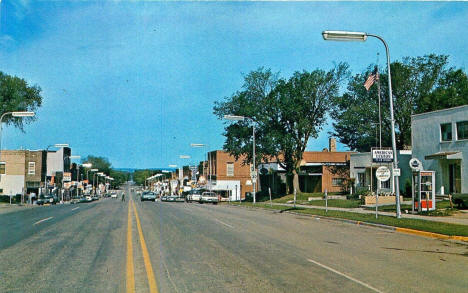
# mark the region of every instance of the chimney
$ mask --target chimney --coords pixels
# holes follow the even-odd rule
[[[336,139],[332,137],[330,137],[329,140],[329,151],[332,152],[336,152]]]

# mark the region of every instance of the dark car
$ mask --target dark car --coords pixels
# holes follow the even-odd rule
[[[140,197],[141,201],[145,201],[149,200],[152,201],[156,201],[157,195],[153,192],[143,192]]]
[[[48,204],[56,204],[57,201],[56,198],[50,195],[46,195],[46,196],[39,198],[36,203],[39,205]]]
[[[467,208],[468,206],[468,194],[454,194],[452,197],[452,199],[453,203],[458,205],[459,208]]]

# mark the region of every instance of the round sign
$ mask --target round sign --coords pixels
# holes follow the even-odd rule
[[[376,178],[380,181],[384,182],[390,179],[391,175],[390,169],[385,166],[380,166],[376,171]]]
[[[410,168],[414,171],[422,171],[423,169],[421,161],[416,158],[412,158],[409,162],[409,164]]]

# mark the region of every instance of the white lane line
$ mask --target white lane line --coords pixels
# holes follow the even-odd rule
[[[49,217],[38,221],[33,224],[34,225],[38,224],[45,221],[52,219],[54,217]]]
[[[334,269],[322,264],[310,259],[307,259],[308,261],[317,265],[323,268],[342,276],[363,286],[372,290],[376,292],[382,293],[383,292],[367,284],[352,277],[338,271]]]
[[[233,229],[235,228],[233,226],[223,222],[217,219],[214,220],[224,225]]]
[[[79,209],[79,207],[76,207],[71,210],[72,211],[73,211],[77,209]]]

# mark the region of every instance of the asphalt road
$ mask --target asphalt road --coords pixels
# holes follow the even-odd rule
[[[135,198],[129,202],[128,195],[126,203],[115,199],[105,199],[87,204],[40,207],[0,214],[0,292],[133,292],[238,292],[465,292],[468,287],[468,246],[454,242],[431,239],[374,228],[321,220],[310,217],[223,205],[203,205],[192,203],[140,202]]]

